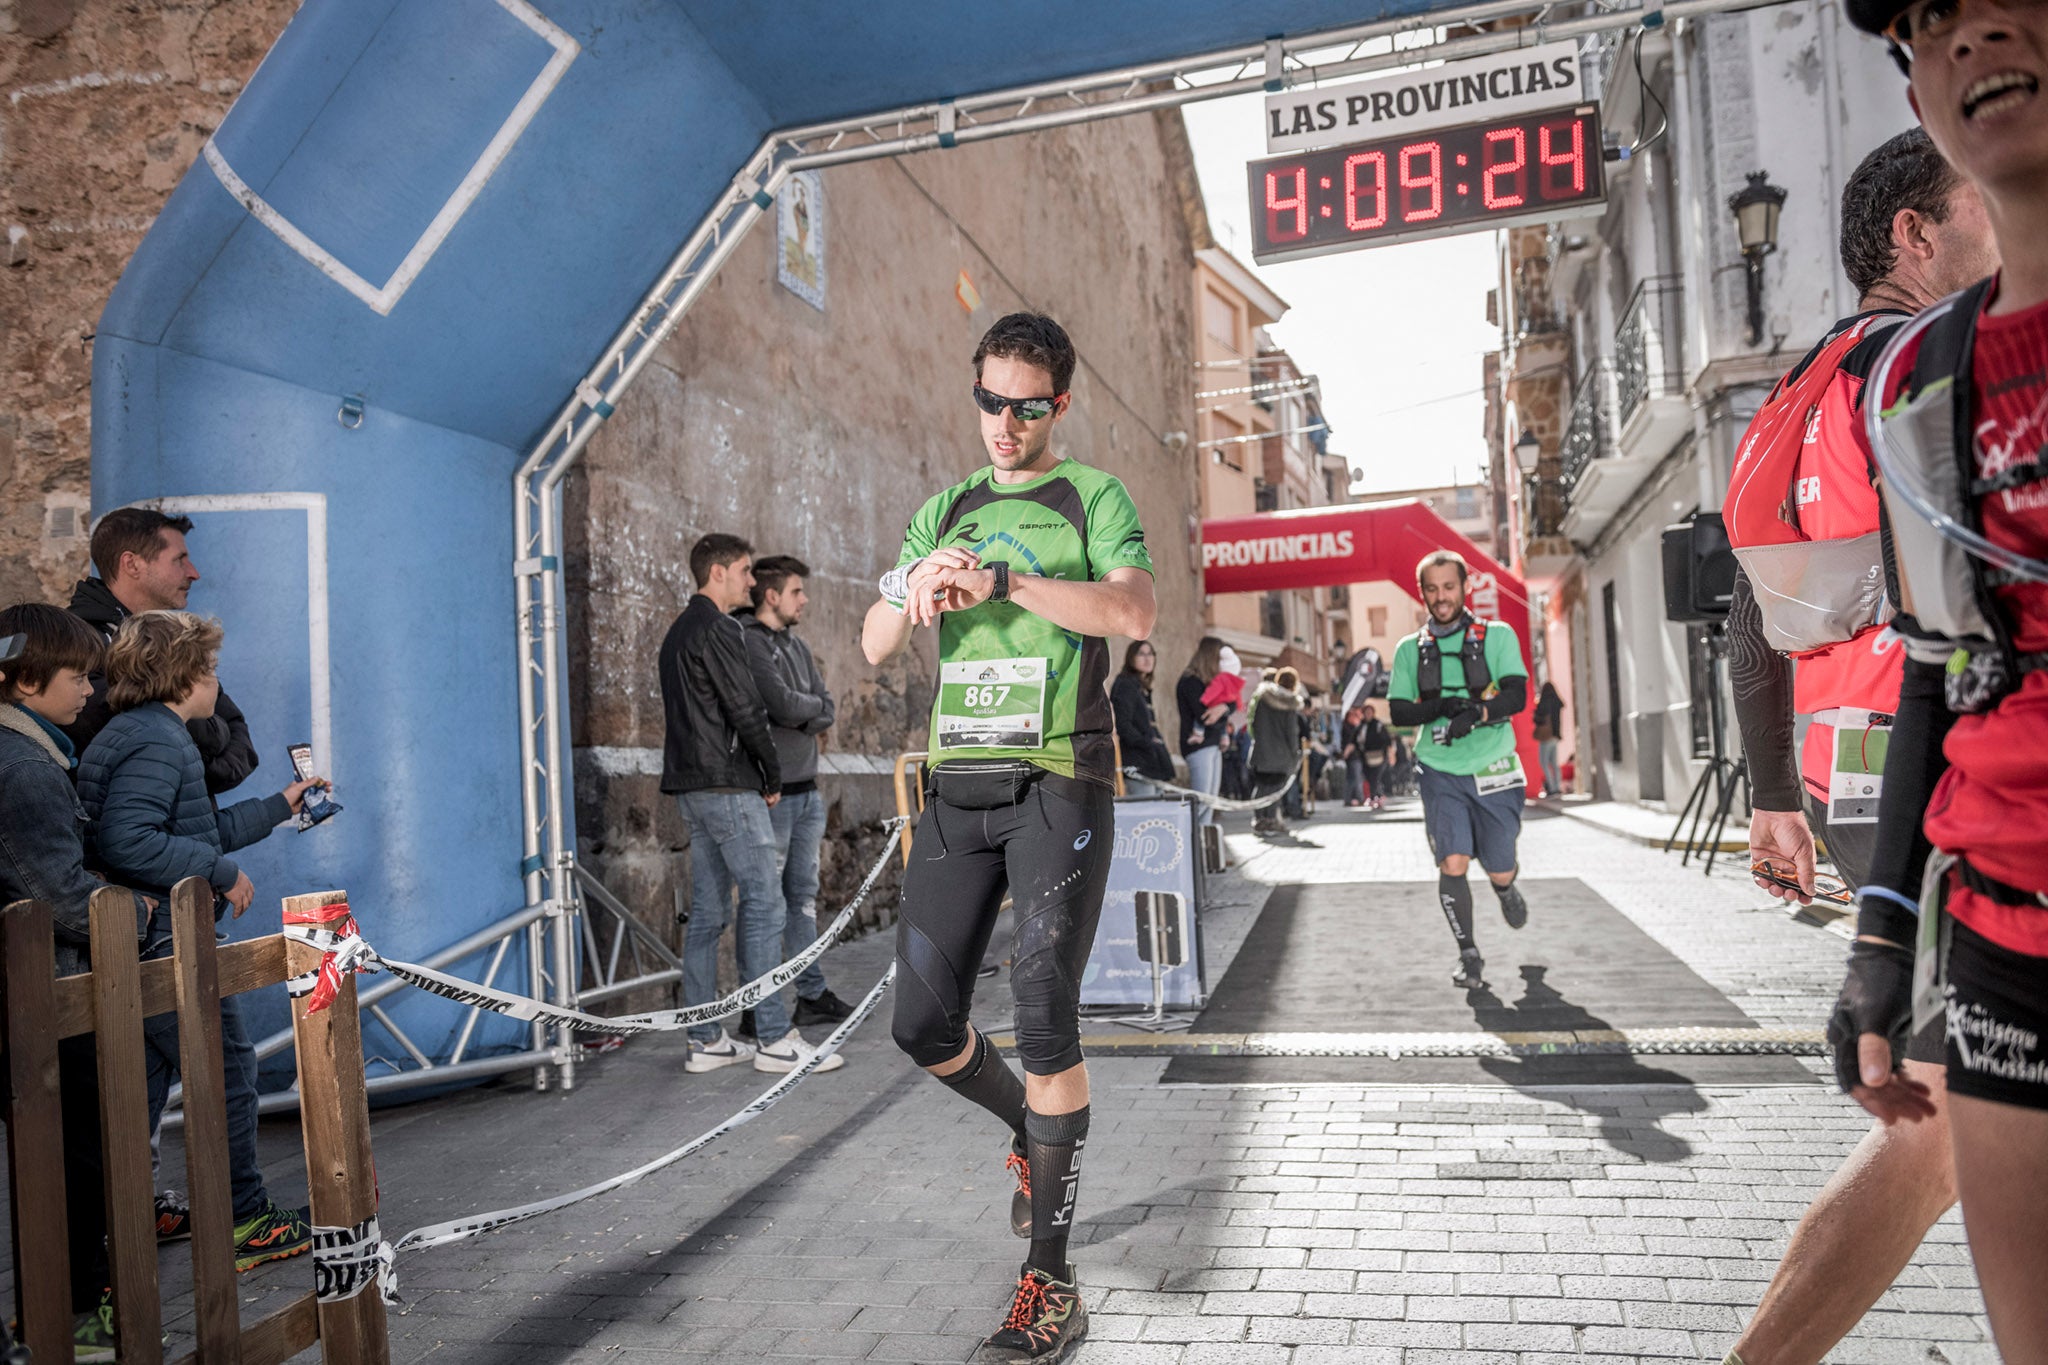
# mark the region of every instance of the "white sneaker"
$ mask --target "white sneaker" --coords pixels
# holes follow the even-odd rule
[[[793,1029],[771,1044],[764,1044],[756,1050],[753,1059],[753,1066],[756,1071],[774,1073],[787,1073],[806,1063],[817,1052],[817,1048],[805,1042],[799,1033]],[[844,1057],[836,1053],[821,1062],[814,1070],[820,1072],[836,1070],[844,1065]]]
[[[734,1038],[721,1028],[719,1036],[714,1042],[708,1044],[690,1043],[688,1056],[683,1067],[687,1073],[698,1074],[709,1072],[754,1058],[756,1050],[753,1046]]]

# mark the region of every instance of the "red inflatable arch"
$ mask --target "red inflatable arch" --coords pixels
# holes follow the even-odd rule
[[[1297,509],[1210,521],[1203,524],[1204,589],[1207,593],[1254,592],[1387,580],[1417,599],[1415,565],[1432,550],[1449,548],[1462,555],[1470,567],[1468,600],[1475,615],[1503,622],[1515,631],[1534,694],[1529,603],[1524,584],[1445,522],[1426,503],[1411,499],[1380,503]],[[1529,707],[1513,720],[1524,770],[1534,781],[1539,769]]]

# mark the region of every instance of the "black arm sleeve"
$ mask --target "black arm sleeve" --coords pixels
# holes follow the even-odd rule
[[[1803,786],[1799,772],[1795,735],[1793,664],[1770,646],[1764,634],[1762,614],[1745,570],[1737,569],[1728,623],[1729,663],[1734,705],[1750,782],[1754,809],[1793,812],[1802,808]]]
[[[1527,705],[1527,677],[1518,675],[1501,679],[1495,697],[1482,703],[1486,720],[1490,722],[1505,720],[1520,713]]]
[[[1447,704],[1454,704],[1453,709],[1461,709],[1467,703],[1465,698],[1439,698],[1427,701],[1388,698],[1390,719],[1394,725],[1406,727],[1427,725],[1452,711],[1446,709]]]
[[[1907,659],[1900,701],[1888,746],[1874,855],[1865,885],[1888,889],[1917,901],[1923,870],[1932,850],[1923,830],[1923,820],[1936,784],[1948,765],[1941,746],[1955,719],[1944,701],[1942,665]],[[1909,944],[1913,941],[1914,916],[1902,906],[1883,897],[1867,897],[1862,903],[1858,932]]]

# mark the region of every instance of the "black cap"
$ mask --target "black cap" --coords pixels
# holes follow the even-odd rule
[[[1910,6],[1913,0],[1844,0],[1847,15],[1853,25],[1864,32],[1876,35],[1883,35],[1896,18]]]

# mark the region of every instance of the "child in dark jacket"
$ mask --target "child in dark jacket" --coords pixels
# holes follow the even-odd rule
[[[107,675],[113,717],[89,745],[80,763],[77,788],[90,823],[90,842],[101,867],[125,883],[166,897],[172,885],[189,876],[204,876],[216,894],[216,919],[230,905],[238,917],[253,901],[254,885],[228,854],[260,839],[302,806],[304,792],[320,779],[295,782],[283,792],[216,810],[207,792],[203,759],[186,726],[210,714],[219,689],[215,669],[223,633],[218,623],[181,612],[148,610],[126,620],[108,650]],[[236,999],[220,1001],[238,1271],[304,1252],[312,1232],[301,1212],[280,1208],[269,1197],[256,1156],[256,1060]],[[175,1017],[161,1016],[145,1022],[151,1127],[161,1115],[178,1054]],[[153,934],[147,956],[165,956],[172,947],[167,932]]]
[[[97,634],[67,611],[42,604],[24,604],[0,611],[0,812],[0,906],[27,899],[42,900],[53,910],[56,974],[61,977],[91,970],[88,901],[104,884],[85,870],[84,815],[72,785],[73,749],[61,727],[73,723],[93,691],[89,678],[105,652]],[[89,1034],[61,1040],[58,1046],[74,1344],[77,1357],[113,1359],[113,1309],[102,1288],[109,1282],[95,1041]],[[139,895],[133,896],[137,941],[141,941],[155,903]]]

